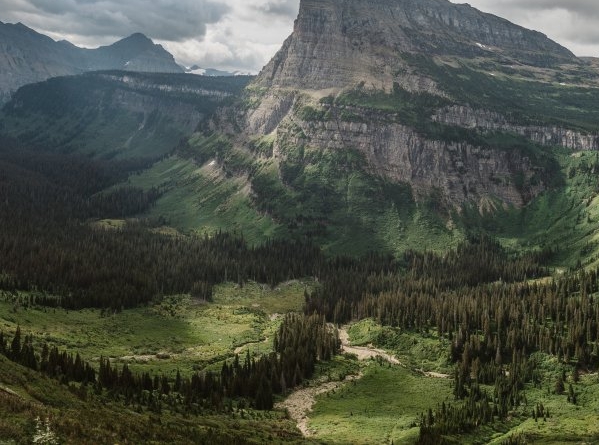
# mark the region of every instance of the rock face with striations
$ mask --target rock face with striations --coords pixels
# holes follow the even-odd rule
[[[23,85],[42,81],[52,77],[77,74],[90,71],[114,69],[145,72],[181,73],[183,69],[177,65],[172,55],[159,45],[155,45],[150,39],[141,34],[135,34],[112,45],[89,50],[77,47],[66,41],[57,42],[46,36],[38,33],[22,24],[5,24],[0,21],[0,104],[8,101],[11,94]]]
[[[458,5],[445,0],[302,0],[293,33],[286,41],[283,47],[261,73],[258,84],[266,86],[313,89],[337,88],[359,81],[389,88],[394,81],[406,82],[398,73],[404,74],[405,63],[398,56],[403,53],[433,55],[484,56],[493,49],[503,57],[531,65],[543,66],[577,60],[573,54],[540,33],[523,28],[493,15],[480,12],[466,4]],[[414,87],[425,87],[430,83],[414,78]]]
[[[498,201],[520,208],[547,187],[539,167],[522,151],[478,146],[469,141],[438,139],[419,131],[390,112],[354,103],[351,108],[335,99],[349,91],[361,90],[389,94],[397,88],[410,94],[425,94],[450,103],[421,118],[435,124],[479,131],[494,131],[515,133],[539,144],[566,146],[573,149],[593,149],[597,147],[598,137],[555,127],[528,127],[509,122],[499,114],[474,109],[446,90],[434,75],[422,72],[411,60],[418,58],[458,66],[465,60],[488,60],[494,64],[530,67],[531,71],[556,70],[562,65],[579,66],[583,63],[569,51],[540,33],[523,28],[493,15],[483,13],[467,5],[457,5],[444,0],[302,0],[293,33],[248,89],[251,106],[238,111],[236,123],[227,128],[243,128],[243,134],[237,137],[237,145],[243,146],[245,141],[269,135],[274,138],[274,157],[284,165],[289,144],[323,150],[356,150],[362,153],[367,163],[365,170],[394,182],[410,184],[417,200],[424,199],[434,190],[440,190],[447,207],[458,209],[469,203],[481,206],[485,203]],[[316,110],[321,119],[309,119],[301,110],[309,107]]]

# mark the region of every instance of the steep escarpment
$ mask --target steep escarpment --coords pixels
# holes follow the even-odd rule
[[[485,110],[475,110],[467,106],[456,105],[441,109],[431,117],[433,121],[465,128],[478,129],[489,131],[504,131],[521,135],[536,143],[547,146],[561,146],[576,151],[592,151],[599,150],[599,133],[593,133],[583,132],[556,126],[522,125],[515,122],[511,122],[505,117],[498,113]]]
[[[596,82],[596,75],[569,51],[538,32],[531,31],[466,5],[457,5],[444,0],[376,0],[369,2],[354,0],[302,0],[293,33],[248,89],[243,107],[222,115],[235,116],[234,123],[223,118],[212,130],[227,132],[239,148],[247,147],[246,141],[264,138],[273,139],[273,155],[285,172],[289,152],[308,150],[356,151],[363,155],[365,172],[395,183],[409,184],[417,201],[422,202],[432,194],[440,195],[444,208],[458,210],[471,204],[494,202],[520,208],[559,181],[558,167],[543,147],[561,146],[574,150],[593,150],[599,148],[598,127],[589,111],[590,98],[598,96],[595,88],[586,88],[584,81]],[[575,88],[566,86],[565,80],[578,83]],[[293,137],[289,137],[289,128],[299,129]],[[566,103],[568,112],[559,108]]]
[[[376,88],[390,88],[395,81],[417,88],[423,81],[402,58],[400,54],[425,54],[429,56],[494,57],[535,66],[554,66],[560,63],[577,61],[572,53],[539,33],[522,28],[495,16],[483,13],[467,5],[457,5],[444,0],[375,0],[367,2],[356,0],[302,0],[293,33],[287,40],[280,51],[265,68],[256,83],[262,86],[313,89],[341,88],[354,83],[363,82]],[[431,92],[435,87],[425,80],[423,85]]]
[[[301,132],[294,129],[291,133],[288,126],[283,125],[278,131],[277,140],[283,142],[282,146],[275,143],[275,154],[285,160],[285,146],[292,145],[298,146],[305,145],[307,150],[320,148],[334,151],[355,150],[363,154],[366,161],[365,169],[372,175],[381,176],[392,182],[410,184],[416,199],[422,201],[428,198],[433,191],[441,191],[443,202],[450,207],[459,208],[463,203],[471,202],[481,206],[490,199],[518,206],[523,205],[545,187],[544,179],[526,152],[517,149],[500,150],[474,145],[466,141],[447,141],[430,139],[411,128],[400,123],[386,120],[383,116],[368,111],[360,116],[360,110],[353,109],[352,120],[303,121],[295,120],[294,125],[300,128]]]

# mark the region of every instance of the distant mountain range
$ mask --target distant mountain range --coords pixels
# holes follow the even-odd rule
[[[140,73],[120,71],[97,71],[73,76],[63,76],[24,86],[18,90],[0,112],[0,134],[16,138],[32,147],[41,147],[48,152],[76,153],[104,159],[121,158],[158,158],[169,152],[183,140],[188,139],[201,123],[205,121],[221,106],[229,104],[240,94],[251,78],[246,76],[217,77],[167,73]]]
[[[244,76],[253,75],[250,72],[234,71],[233,72],[229,71],[220,70],[212,68],[202,68],[197,65],[193,65],[193,66],[185,69],[186,73],[205,76],[214,77],[223,77],[240,76]]]
[[[80,48],[66,41],[56,41],[27,27],[21,23],[7,24],[0,22],[0,103],[6,102],[12,93],[24,85],[42,81],[52,77],[77,74],[100,70],[120,70],[144,72],[183,73],[184,69],[176,63],[175,58],[160,45],[154,44],[152,40],[139,32],[111,45],[92,49]]]

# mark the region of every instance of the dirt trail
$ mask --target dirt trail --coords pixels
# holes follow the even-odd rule
[[[451,378],[451,376],[447,374],[445,374],[434,372],[423,372],[424,375],[428,377],[434,378],[447,379]]]
[[[362,374],[345,377],[345,381],[327,382],[315,387],[304,388],[296,390],[285,400],[276,404],[275,408],[280,409],[287,409],[291,418],[297,422],[297,427],[305,437],[309,437],[314,434],[308,427],[308,415],[312,410],[312,408],[316,402],[316,396],[327,393],[340,388],[347,383],[361,378]]]
[[[342,350],[345,352],[355,354],[359,360],[367,360],[371,358],[381,357],[387,361],[393,364],[401,365],[400,361],[395,357],[380,349],[377,349],[372,346],[351,346],[349,343],[349,335],[346,327],[339,328],[339,336],[342,343]]]
[[[314,434],[308,427],[308,415],[311,411],[316,401],[317,396],[340,388],[347,383],[359,379],[363,376],[361,373],[357,375],[347,376],[344,381],[330,382],[326,382],[314,387],[303,388],[295,391],[284,401],[276,404],[275,408],[280,409],[287,409],[291,418],[297,422],[297,427],[305,437],[309,437]],[[381,350],[370,347],[358,347],[349,345],[349,335],[346,327],[339,328],[339,336],[342,343],[342,351],[349,353],[355,354],[359,360],[367,360],[372,358],[381,357],[393,364],[402,365],[396,358]]]
[[[239,354],[244,351],[247,347],[253,344],[257,344],[264,343],[264,344],[268,343],[269,339],[267,336],[264,340],[252,341],[245,343],[234,350],[234,354]]]

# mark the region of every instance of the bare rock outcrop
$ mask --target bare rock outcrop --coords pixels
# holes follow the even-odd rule
[[[576,58],[571,52],[537,32],[525,29],[493,15],[483,13],[465,4],[457,5],[445,0],[374,0],[366,2],[361,0],[302,0],[293,33],[257,79],[256,84],[269,87],[297,88],[314,90],[343,87],[361,82],[374,88],[389,89],[396,80],[419,91],[439,92],[433,82],[418,73],[410,72],[409,67],[402,58],[402,54],[450,55],[472,57],[494,51],[507,58],[514,58],[525,64],[543,66],[560,62],[577,62]]]
[[[599,133],[590,134],[555,126],[551,127],[535,125],[521,125],[508,121],[503,115],[486,110],[475,110],[467,106],[454,105],[438,111],[432,118],[437,122],[466,128],[496,131],[503,131],[515,133],[525,137],[538,144],[550,146],[562,146],[575,151],[584,151],[599,150]]]
[[[322,106],[320,99],[358,90],[387,94],[399,88],[411,93],[424,93],[454,104],[458,102],[433,72],[423,72],[413,58],[425,58],[432,66],[440,59],[459,65],[461,59],[487,58],[497,64],[512,63],[535,68],[553,68],[565,63],[574,66],[581,63],[571,52],[537,32],[528,30],[493,15],[483,13],[465,4],[458,5],[444,0],[302,0],[293,33],[248,90],[251,106],[236,114],[237,123],[228,127],[242,129],[236,143],[241,146],[248,140],[268,135],[274,138],[273,155],[285,163],[288,148],[306,146],[314,150],[356,150],[364,155],[366,171],[392,181],[410,184],[418,201],[439,192],[444,202],[457,210],[467,203],[498,202],[519,207],[524,205],[547,187],[543,171],[523,151],[477,146],[467,141],[439,140],[418,131],[389,111],[375,107],[352,110],[355,119],[344,119],[342,108],[330,114],[337,105],[332,98],[330,105]],[[597,135],[587,135],[566,129],[514,124],[496,113],[472,109],[464,105],[451,105],[424,119],[452,126],[517,133],[543,145],[561,145],[578,150],[597,149]],[[301,114],[306,105],[313,106],[318,116],[312,120]]]
[[[530,160],[517,151],[506,151],[477,147],[464,142],[451,143],[428,139],[407,126],[394,122],[387,122],[372,114],[362,122],[350,122],[334,120],[315,122],[305,122],[294,118],[293,125],[301,127],[301,138],[295,136],[298,132],[291,127],[283,125],[278,128],[278,140],[297,146],[306,145],[313,148],[332,150],[357,150],[363,154],[368,164],[366,168],[374,175],[380,175],[394,182],[410,184],[417,200],[425,199],[435,190],[442,192],[444,204],[457,208],[466,202],[478,203],[497,199],[507,204],[519,207],[544,189],[543,181],[530,181],[538,173]],[[275,151],[275,156],[285,159],[285,150],[280,148]]]

